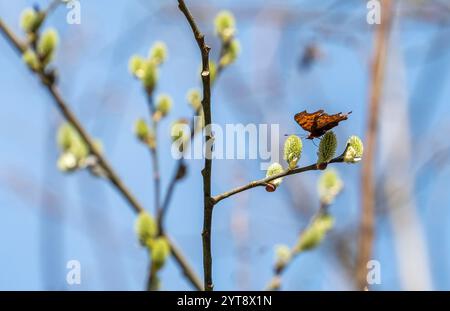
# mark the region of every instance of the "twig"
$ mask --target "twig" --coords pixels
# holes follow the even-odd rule
[[[48,6],[46,10],[44,12],[45,15],[47,16],[53,12],[59,5],[63,4],[62,0],[53,0]]]
[[[265,186],[271,181],[283,177],[309,171],[315,170],[319,170],[319,169],[316,163],[310,165],[289,170],[289,169],[282,172],[278,174],[271,176],[258,180],[253,181],[247,184],[233,189],[216,196],[212,197],[213,203],[214,205],[224,199],[234,195],[241,192],[257,187],[261,186]],[[337,163],[344,162],[342,155],[333,159],[328,163]]]
[[[153,98],[153,90],[147,90],[147,97],[150,117],[154,138],[156,143],[154,147],[150,147],[150,151],[152,160],[153,174],[155,198],[154,199],[154,205],[156,213],[159,213],[161,201],[160,203],[160,173],[159,169],[158,148],[158,121],[154,120],[153,116],[154,116],[156,111]]]
[[[368,126],[366,134],[365,153],[361,174],[362,192],[362,210],[360,224],[360,237],[358,247],[359,251],[356,268],[356,284],[358,289],[363,290],[367,285],[366,278],[367,270],[366,266],[371,257],[374,234],[374,220],[375,200],[374,179],[373,175],[374,167],[375,146],[377,138],[379,107],[382,94],[387,52],[388,40],[392,16],[392,0],[382,0],[381,12],[382,16],[381,24],[379,25],[375,36],[374,57],[372,66],[372,87],[368,109]]]
[[[158,120],[153,119],[156,111],[153,96],[153,89],[146,89],[149,112],[155,143],[154,146],[149,146],[152,163],[153,173],[154,195],[154,207],[157,215],[161,215],[160,188],[161,190],[160,181],[160,174],[158,152],[159,141],[158,140]],[[152,261],[150,260],[149,276],[148,277],[147,290],[157,290],[159,283],[157,274],[158,270]],[[163,231],[162,226],[158,226],[158,235],[161,236],[163,235]]]
[[[203,256],[204,278],[204,286],[206,291],[213,291],[212,270],[211,239],[211,231],[213,207],[214,205],[211,196],[212,152],[212,135],[210,126],[211,122],[211,94],[210,83],[209,60],[209,55],[210,47],[206,45],[204,36],[200,31],[195,22],[193,17],[185,4],[183,0],[178,0],[178,5],[180,10],[185,16],[193,32],[196,41],[200,50],[202,61],[202,70],[201,74],[203,89],[202,107],[203,107],[205,122],[205,163],[203,171],[202,169],[203,182],[204,204],[204,220],[202,236],[203,240]]]
[[[183,153],[183,155],[178,161],[174,172],[169,183],[166,193],[159,212],[157,218],[158,222],[158,226],[162,231],[164,228],[164,224],[163,226],[164,219],[170,204],[171,199],[174,193],[177,182],[182,179],[187,169]],[[202,107],[200,107],[197,109],[192,117],[190,127],[190,142],[192,142],[195,136],[197,130],[195,122],[195,118],[199,116],[201,111],[202,111]],[[211,82],[211,88],[219,76],[223,71],[224,67],[222,67],[221,72],[217,71],[215,77],[216,77],[214,82]]]
[[[91,152],[97,159],[99,164],[106,173],[106,178],[110,181],[113,186],[124,198],[136,213],[144,212],[144,208],[140,204],[125,186],[115,172],[101,153],[96,149],[92,139],[87,133],[82,126],[63,99],[55,85],[49,82],[49,78],[42,71],[37,73],[42,83],[46,88],[54,100],[58,108],[68,122],[72,124],[86,143]],[[165,236],[169,242],[173,256],[185,275],[197,290],[201,290],[202,287],[192,268],[189,265],[181,252],[177,249],[166,234]],[[16,50],[20,54],[25,53],[26,46],[20,42],[0,18],[0,31],[8,41]]]

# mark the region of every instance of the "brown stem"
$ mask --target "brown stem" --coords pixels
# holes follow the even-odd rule
[[[205,163],[203,171],[202,169],[204,200],[204,220],[202,236],[203,240],[203,257],[204,275],[205,291],[213,290],[212,271],[211,238],[212,214],[214,205],[211,196],[212,150],[212,135],[210,126],[211,124],[211,90],[210,85],[209,54],[210,48],[205,42],[205,38],[197,26],[193,17],[183,0],[178,0],[178,5],[180,10],[185,16],[192,30],[201,54],[202,64],[202,70],[201,74],[203,90],[203,95],[202,104],[205,120]]]
[[[49,82],[49,77],[43,72],[36,72],[45,88],[46,87],[60,111],[69,123],[71,123],[86,143],[91,152],[98,160],[98,162],[106,173],[106,177],[114,187],[124,198],[137,214],[145,210],[144,209],[122,182],[115,172],[104,157],[95,147],[93,141],[63,99],[55,85]],[[185,275],[196,289],[201,290],[202,287],[197,278],[194,271],[189,265],[183,254],[176,248],[167,235],[165,235],[169,242],[173,256]],[[20,42],[20,41],[0,19],[0,31],[11,45],[13,46],[20,55],[26,50],[26,46]]]
[[[367,270],[366,266],[371,257],[374,234],[374,218],[375,202],[374,179],[373,175],[374,169],[374,161],[377,136],[380,100],[382,95],[387,53],[387,49],[392,16],[392,0],[382,0],[381,7],[382,20],[376,31],[375,36],[374,55],[372,67],[372,87],[370,95],[368,110],[368,126],[366,134],[365,149],[365,158],[362,165],[361,179],[362,187],[362,210],[360,222],[360,237],[358,247],[359,251],[356,268],[356,285],[358,289],[364,290],[367,285],[366,278]]]
[[[157,217],[158,223],[158,227],[163,231],[163,225],[164,219],[170,204],[171,199],[174,193],[177,182],[182,179],[182,176],[184,176],[186,169],[186,164],[183,157],[178,160],[177,165],[175,171],[170,180],[168,188]],[[190,128],[190,141],[192,142],[194,138],[197,131],[195,121],[195,117],[200,115],[202,108],[200,107],[194,114],[191,121]],[[215,76],[215,82],[211,81],[211,89],[225,68],[224,66],[219,66]],[[222,51],[225,49],[223,44],[220,51]],[[221,56],[222,54],[225,52],[221,52]]]
[[[320,169],[316,163],[310,165],[289,170],[289,169],[282,172],[278,174],[271,176],[258,180],[253,181],[247,184],[233,189],[216,196],[212,197],[213,203],[216,204],[222,200],[229,197],[241,192],[257,187],[261,186],[265,186],[271,181],[283,177],[300,173],[308,171],[316,170]],[[343,162],[343,157],[339,156],[331,160],[329,163],[336,163]]]

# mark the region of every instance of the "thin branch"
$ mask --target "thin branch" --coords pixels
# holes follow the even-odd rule
[[[55,10],[56,10],[59,5],[63,4],[62,0],[53,0],[48,6],[44,13],[47,17],[49,15]]]
[[[126,187],[105,158],[97,149],[92,139],[85,130],[79,121],[69,108],[54,84],[50,82],[52,80],[42,71],[36,73],[45,87],[56,103],[57,107],[69,123],[71,123],[78,132],[88,147],[90,151],[98,160],[98,164],[102,167],[106,174],[106,178],[110,181],[113,186],[123,197],[136,213],[144,212],[144,209],[137,200]],[[202,287],[192,268],[189,265],[181,252],[177,249],[166,234],[165,236],[169,242],[173,256],[185,275],[196,289],[201,290]],[[13,46],[20,55],[26,50],[26,47],[0,19],[0,31],[11,45]]]
[[[175,171],[172,176],[170,181],[159,212],[157,217],[158,223],[158,227],[163,230],[164,226],[163,225],[164,219],[170,204],[172,196],[173,196],[177,182],[181,180],[185,174],[187,169],[184,157],[184,153],[183,155],[177,162],[176,166]],[[196,127],[195,118],[199,116],[202,110],[202,106],[198,108],[192,117],[190,127],[190,140],[191,144],[195,137],[197,129]],[[225,68],[223,65],[221,71],[217,70],[214,83],[211,80],[211,89]],[[185,148],[183,152],[186,152]]]
[[[287,176],[296,174],[308,171],[319,170],[319,169],[316,163],[310,165],[293,169],[291,170],[288,169],[278,174],[271,176],[258,180],[253,181],[247,184],[233,189],[216,196],[212,197],[213,203],[216,204],[222,200],[244,191],[257,187],[262,186],[266,186],[270,181]],[[342,155],[333,159],[328,163],[337,163],[344,162]]]
[[[206,45],[204,36],[200,31],[192,15],[186,6],[184,0],[178,0],[178,5],[180,10],[185,16],[192,30],[200,51],[202,60],[202,70],[201,74],[203,89],[203,95],[202,104],[205,120],[205,163],[203,171],[202,169],[203,182],[204,204],[204,220],[202,236],[203,240],[203,258],[205,290],[209,291],[213,290],[212,271],[211,238],[212,214],[214,205],[211,196],[212,152],[212,135],[210,126],[212,122],[211,113],[211,91],[210,84],[209,55],[210,47]]]
[[[159,142],[158,141],[158,121],[154,119],[155,113],[156,111],[153,96],[153,89],[146,89],[150,120],[153,132],[155,142],[154,146],[149,146],[150,153],[152,164],[153,173],[154,195],[154,207],[156,212],[156,216],[160,214],[161,207],[160,196],[161,191],[160,174],[159,164],[158,149]],[[157,290],[159,285],[159,280],[157,274],[158,270],[152,261],[150,259],[150,265],[147,286],[147,290]],[[161,226],[158,226],[158,235],[161,236],[163,235],[163,231]]]
[[[371,257],[374,234],[375,195],[374,176],[374,161],[378,127],[379,109],[383,88],[383,84],[385,73],[388,41],[393,12],[391,0],[382,0],[381,7],[382,20],[375,34],[374,57],[372,66],[372,88],[369,101],[368,112],[368,126],[366,134],[365,151],[365,159],[363,163],[361,174],[362,194],[362,210],[360,224],[360,238],[358,247],[359,251],[356,268],[356,284],[358,289],[363,290],[366,288],[367,284],[366,278],[367,270],[366,266]]]

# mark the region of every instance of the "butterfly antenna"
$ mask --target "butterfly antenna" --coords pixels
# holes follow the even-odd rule
[[[288,137],[286,136],[296,135],[302,138],[306,138],[307,136],[304,134],[285,134],[282,136]]]
[[[317,147],[319,147],[315,142],[316,140],[315,139],[319,139],[317,140],[321,141],[321,138],[316,138],[311,141],[313,142],[312,143]]]

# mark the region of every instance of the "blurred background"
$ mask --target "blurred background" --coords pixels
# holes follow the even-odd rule
[[[56,130],[63,120],[47,93],[2,35],[0,44],[0,290],[144,290],[147,278],[148,254],[138,243],[134,230],[135,215],[119,194],[106,182],[84,171],[68,174],[59,173],[56,164],[59,154],[56,142]],[[381,262],[381,284],[372,285],[371,290],[450,290],[450,284],[450,142],[447,137],[450,129],[450,2],[446,0],[394,0],[394,15],[388,41],[386,67],[379,113],[379,129],[375,147],[375,235],[372,258]],[[213,90],[213,121],[218,124],[255,123],[280,124],[280,134],[304,133],[292,119],[298,111],[323,109],[331,113],[353,111],[352,115],[335,129],[342,150],[349,135],[366,136],[375,28],[366,22],[367,1],[233,0],[212,1],[189,0],[188,5],[212,48],[212,59],[218,59],[220,43],[214,33],[214,16],[222,9],[230,10],[236,16],[241,52],[236,62],[224,71]],[[189,89],[201,86],[198,74],[200,61],[198,48],[186,21],[174,1],[117,0],[113,1],[81,1],[81,25],[66,24],[67,7],[59,6],[43,25],[56,27],[62,39],[55,60],[61,92],[91,135],[102,140],[107,157],[127,185],[149,211],[154,213],[151,163],[148,150],[134,138],[133,128],[135,120],[148,114],[145,95],[140,85],[128,72],[128,60],[134,54],[146,55],[153,41],[160,40],[168,45],[169,57],[161,69],[156,93],[169,93],[174,99],[173,111],[160,125],[160,156],[162,185],[165,190],[176,164],[170,154],[170,125],[173,120],[192,115],[185,96]],[[253,189],[221,202],[215,207],[212,238],[215,290],[263,290],[273,276],[274,248],[277,244],[294,245],[299,233],[320,206],[317,190],[318,171],[288,177],[276,192],[268,193],[262,188]],[[355,290],[355,265],[358,245],[361,205],[361,163],[354,165],[340,164],[334,166],[344,182],[344,190],[329,209],[336,219],[334,228],[319,247],[296,258],[283,275],[282,290]],[[188,175],[177,187],[166,220],[166,228],[200,276],[202,272],[201,234],[203,219],[201,160],[188,160]],[[260,160],[215,160],[212,193],[217,194],[265,175],[259,168]],[[0,0],[0,17],[20,38],[19,17],[23,9],[36,4],[44,9],[50,1]],[[163,290],[192,290],[172,259],[160,273]],[[81,285],[66,284],[66,262],[73,259],[81,262]],[[305,141],[300,166],[315,162],[317,147],[310,141]]]

